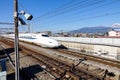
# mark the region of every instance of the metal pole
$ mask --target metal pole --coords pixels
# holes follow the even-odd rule
[[[14,45],[15,51],[15,80],[19,80],[19,45],[18,32],[18,1],[16,0],[14,0],[14,21],[15,35]]]
[[[28,33],[30,33],[30,24],[28,24]]]

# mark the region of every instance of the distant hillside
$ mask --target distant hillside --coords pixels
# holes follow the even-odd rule
[[[112,28],[110,27],[99,26],[97,27],[86,27],[79,29],[70,31],[70,33],[102,33],[106,32]]]

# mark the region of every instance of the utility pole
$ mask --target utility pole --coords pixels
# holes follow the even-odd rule
[[[28,24],[28,33],[30,33],[30,24]]]
[[[15,80],[19,80],[19,45],[18,32],[18,1],[16,0],[14,0],[14,21],[15,35],[14,43],[15,57]]]

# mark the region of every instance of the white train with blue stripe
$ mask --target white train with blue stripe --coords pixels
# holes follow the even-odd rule
[[[57,47],[61,46],[59,42],[56,40],[50,37],[44,33],[37,33],[39,34],[31,33],[20,33],[19,36],[19,40],[22,41],[32,43],[38,45],[42,46],[40,47],[54,48],[59,48]],[[8,37],[10,38],[15,38],[13,36],[15,35],[13,34],[9,34]]]

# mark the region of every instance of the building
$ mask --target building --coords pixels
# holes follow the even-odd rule
[[[120,36],[120,29],[114,29],[109,31],[108,32],[108,36]]]

